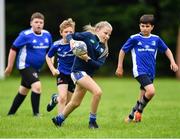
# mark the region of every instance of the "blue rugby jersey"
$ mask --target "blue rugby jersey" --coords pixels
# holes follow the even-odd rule
[[[77,57],[76,56],[72,67],[72,72],[83,71],[85,71],[88,75],[92,76],[93,75],[95,70],[96,70],[105,63],[106,58],[107,56],[100,57],[103,52],[105,51],[105,47],[104,44],[102,44],[97,36],[89,32],[75,32],[77,33],[67,35],[67,39],[69,42],[72,37],[75,40],[81,40],[85,42],[87,46],[88,56],[92,58],[87,62]]]
[[[131,50],[131,53],[133,65],[133,73],[134,77],[145,74],[149,75],[152,78],[150,79],[154,79],[155,75],[156,57],[158,51],[161,51],[159,52],[164,53],[167,49],[168,48],[167,46],[159,36],[151,34],[147,37],[143,36],[139,33],[139,34],[132,35],[126,42],[121,49],[126,53]]]
[[[54,56],[56,53],[57,55],[57,61],[58,65],[57,65],[58,67],[56,68],[60,71],[58,72],[61,72],[67,75],[70,75],[72,66],[73,65],[74,57],[75,57],[71,50],[69,42],[68,44],[64,44],[63,40],[62,39],[54,42],[52,47],[50,49],[48,53],[48,57],[50,57],[50,58]]]
[[[18,50],[19,50],[17,56],[16,63],[17,69],[23,69],[28,67],[32,67],[37,70],[40,70],[43,65],[45,61],[45,57],[48,49],[51,47],[52,43],[52,39],[51,35],[48,31],[44,30],[42,30],[41,34],[35,34],[32,29],[21,31],[19,35],[15,40],[12,47]]]

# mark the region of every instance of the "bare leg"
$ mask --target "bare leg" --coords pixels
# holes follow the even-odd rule
[[[64,109],[67,102],[68,87],[68,85],[66,84],[62,84],[58,85],[58,87],[59,97],[57,98],[58,104],[58,113],[62,113],[62,112]]]

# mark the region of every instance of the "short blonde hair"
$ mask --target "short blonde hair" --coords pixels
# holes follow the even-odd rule
[[[75,31],[75,23],[71,18],[67,18],[69,19],[63,21],[59,26],[59,31],[62,32],[65,28],[70,27],[72,27]]]

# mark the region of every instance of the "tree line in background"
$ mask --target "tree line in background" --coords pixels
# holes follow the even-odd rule
[[[113,31],[109,42],[110,50],[109,56],[107,62],[99,72],[98,75],[114,75],[115,70],[117,65],[118,55],[120,49],[122,45],[129,37],[131,35],[139,32],[139,19],[142,14],[149,13],[154,14],[156,18],[155,27],[153,33],[159,35],[166,43],[172,51],[175,56],[176,54],[176,50],[178,30],[180,18],[179,12],[180,6],[180,1],[178,0],[124,0],[61,0],[33,0],[24,2],[24,0],[7,0],[6,3],[6,59],[7,59],[9,50],[14,40],[17,36],[20,31],[29,27],[29,23],[30,17],[32,13],[37,11],[42,12],[45,16],[45,29],[49,30],[55,40],[59,39],[59,24],[65,19],[71,17],[76,23],[76,31],[83,31],[82,27],[87,24],[94,24],[102,20],[106,20],[110,22],[113,27]],[[169,70],[169,60],[162,60],[166,55],[158,55],[157,60],[157,73],[160,77],[162,75],[168,76],[172,76],[175,74]],[[124,64],[125,75],[131,75],[132,64],[130,54],[126,56]],[[45,67],[46,71],[48,71],[47,67]]]

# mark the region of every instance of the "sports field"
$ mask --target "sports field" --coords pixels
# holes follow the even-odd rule
[[[50,99],[51,94],[57,91],[56,90],[55,79],[51,77],[41,77],[43,92],[41,98],[41,109],[42,117],[36,118],[32,116],[32,112],[30,100],[30,93],[27,97],[15,116],[6,116],[13,99],[17,92],[17,88],[20,82],[18,78],[10,77],[4,80],[0,80],[0,137],[3,138],[63,138],[132,138],[180,138],[180,81],[173,79],[156,79],[154,83],[156,88],[156,95],[146,108],[144,112],[143,118],[141,123],[134,123],[128,124],[124,123],[124,119],[130,111],[130,109],[136,101],[139,91],[139,85],[134,79],[128,78],[119,79],[117,78],[96,78],[96,80],[102,88],[103,94],[99,108],[97,120],[100,128],[96,130],[92,130],[88,129],[88,120],[90,108],[90,102],[91,96],[88,92],[81,106],[72,113],[65,122],[63,126],[60,128],[55,127],[51,122],[51,118],[57,114],[56,109],[49,113],[46,110],[46,106]]]

